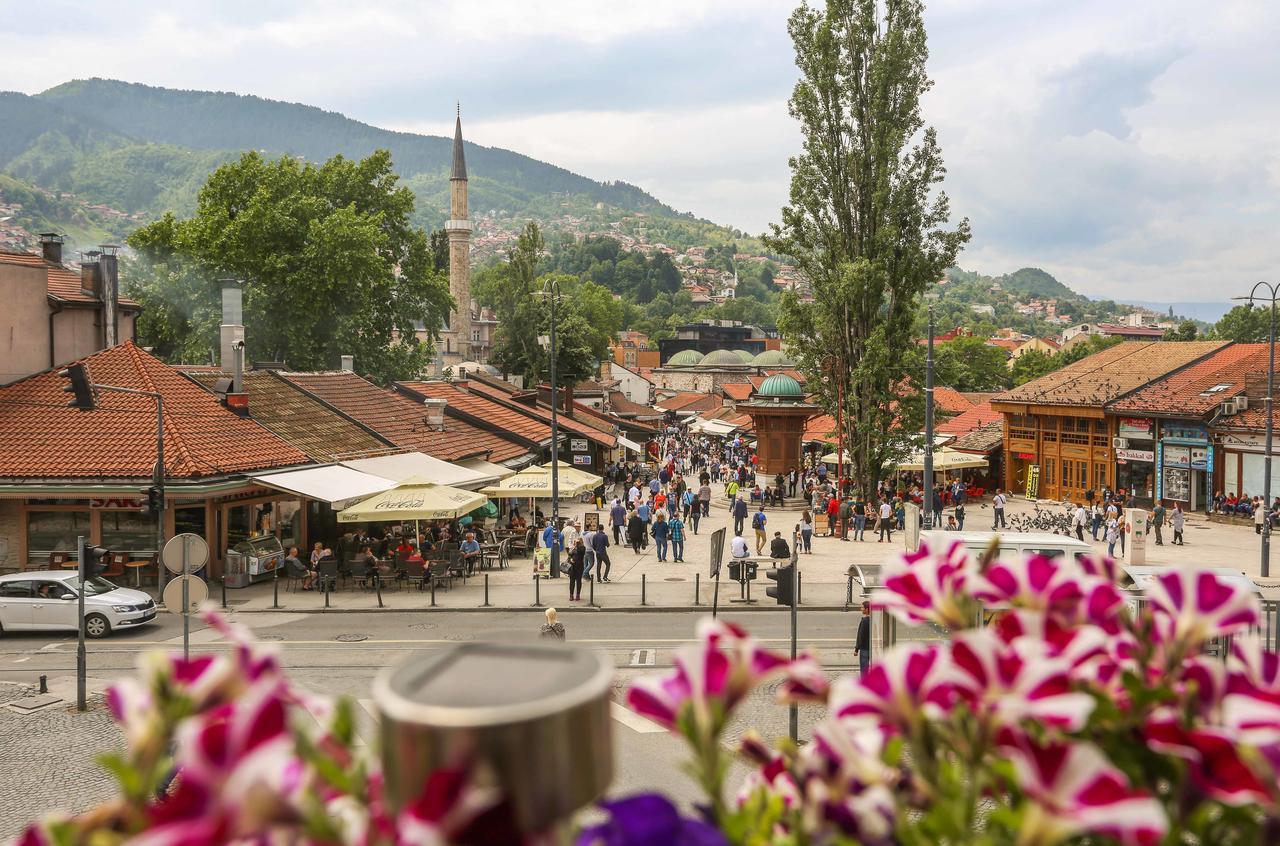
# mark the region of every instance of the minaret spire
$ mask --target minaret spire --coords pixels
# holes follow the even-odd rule
[[[460,100],[457,106],[457,113],[452,152],[452,168],[451,179],[467,179],[460,115]]]

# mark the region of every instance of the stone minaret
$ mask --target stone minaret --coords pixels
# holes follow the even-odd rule
[[[469,360],[472,334],[472,321],[470,287],[470,246],[472,227],[468,212],[468,184],[462,137],[459,105],[452,151],[451,194],[450,218],[445,225],[449,240],[450,256],[449,276],[451,293],[456,303],[456,311],[450,316],[449,329],[442,334],[441,344],[447,346],[440,356],[445,366]]]

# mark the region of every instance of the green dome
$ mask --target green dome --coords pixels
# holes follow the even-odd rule
[[[703,355],[695,350],[687,349],[675,353],[666,363],[667,365],[682,366],[687,366],[698,365],[703,359]]]
[[[757,366],[784,367],[794,366],[794,361],[780,350],[765,350],[754,357],[751,363]]]
[[[742,363],[750,364],[755,357],[754,354],[747,350],[734,350],[734,351],[742,361]]]
[[[804,400],[804,390],[797,380],[785,374],[776,374],[766,378],[757,391],[757,397],[763,399],[769,399]]]
[[[715,350],[704,357],[700,363],[702,367],[739,366],[745,362],[734,352],[729,350]]]

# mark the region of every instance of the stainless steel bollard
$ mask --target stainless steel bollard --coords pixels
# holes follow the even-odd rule
[[[467,768],[476,788],[498,788],[509,803],[520,831],[533,835],[554,831],[576,811],[603,795],[614,776],[610,700],[613,666],[606,654],[555,644],[464,643],[443,652],[415,656],[382,672],[374,682],[373,697],[381,718],[380,751],[386,782],[386,798],[393,813],[416,801],[434,770]]]

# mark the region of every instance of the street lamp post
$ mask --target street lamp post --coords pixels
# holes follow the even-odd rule
[[[1247,297],[1234,298],[1247,301],[1251,307],[1257,302],[1270,303],[1269,337],[1269,353],[1265,407],[1264,485],[1263,496],[1264,516],[1269,511],[1271,500],[1271,477],[1273,434],[1273,408],[1276,340],[1276,307],[1280,294],[1280,285],[1266,282],[1257,282]],[[1268,515],[1262,524],[1261,537],[1261,578],[1269,577],[1269,554],[1271,523]]]
[[[932,510],[934,493],[933,478],[934,412],[934,340],[935,330],[932,297],[927,293],[925,298],[929,300],[928,309],[928,334],[925,381],[925,440],[923,466],[924,482],[923,489],[922,528],[927,530],[932,528]]]
[[[559,535],[558,504],[558,466],[559,438],[557,408],[558,404],[558,394],[556,372],[556,310],[560,294],[559,282],[553,277],[545,280],[541,294],[549,300],[550,306],[549,357],[549,375],[551,402],[551,478],[553,541],[551,545],[550,573],[552,578],[560,578],[559,557],[559,547],[555,539]]]

